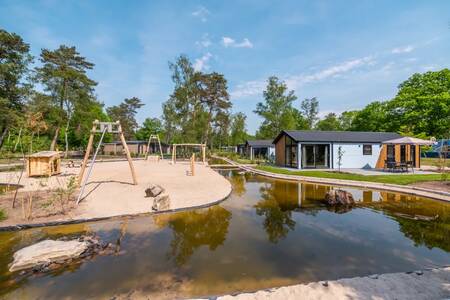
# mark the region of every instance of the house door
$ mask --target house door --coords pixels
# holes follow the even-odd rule
[[[302,145],[302,168],[329,168],[330,156],[330,145],[326,144],[317,144],[315,145]]]
[[[416,146],[414,145],[410,145],[410,156],[409,160],[412,161],[414,167],[415,165],[416,167]]]
[[[400,148],[400,160],[402,163],[406,162],[406,145],[401,145]]]

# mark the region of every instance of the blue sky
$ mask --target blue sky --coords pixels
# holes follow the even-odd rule
[[[99,83],[96,91],[98,98],[108,106],[118,104],[126,97],[138,96],[146,104],[138,114],[138,120],[161,115],[161,104],[167,99],[173,88],[167,61],[172,61],[180,54],[187,54],[198,69],[223,73],[228,80],[234,112],[243,111],[247,116],[249,132],[253,133],[261,121],[252,111],[261,99],[266,79],[273,74],[285,80],[298,97],[297,106],[302,99],[316,96],[319,100],[321,114],[361,108],[371,101],[388,99],[395,95],[398,84],[414,73],[448,68],[450,61],[450,1],[350,1],[202,1],[62,1],[52,0],[38,1],[0,0],[0,27],[19,34],[30,44],[34,55],[38,56],[41,48],[53,49],[63,44],[76,46],[80,53],[96,64],[89,75]]]

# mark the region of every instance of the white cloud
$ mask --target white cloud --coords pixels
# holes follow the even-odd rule
[[[415,48],[415,47],[411,45],[409,45],[402,47],[398,47],[391,50],[391,53],[395,54],[399,54],[412,52]]]
[[[244,48],[253,48],[253,44],[250,42],[248,38],[244,38],[241,43],[236,42],[233,38],[229,37],[223,37],[222,40],[222,42],[225,47]]]
[[[371,66],[375,64],[375,59],[371,56],[367,56],[360,58],[346,61],[341,63],[310,74],[304,74],[289,76],[282,78],[290,89],[296,89],[305,84],[324,80],[330,78],[336,78],[355,69],[365,66]],[[231,93],[232,98],[241,98],[261,94],[266,85],[265,80],[258,80],[256,81],[250,81],[236,86],[236,87]]]
[[[196,45],[201,47],[206,48],[210,47],[212,44],[211,40],[209,39],[209,35],[207,34],[205,34],[201,37],[203,38],[199,41],[196,41]]]
[[[193,13],[192,11],[192,16],[193,16],[200,19],[202,22],[206,22],[209,15],[210,15],[210,11],[205,7],[203,6],[199,6]]]
[[[197,71],[208,70],[209,68],[208,62],[212,56],[212,54],[208,52],[200,58],[196,59],[193,66],[196,72]]]

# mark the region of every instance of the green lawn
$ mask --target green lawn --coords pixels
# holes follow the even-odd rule
[[[395,184],[404,185],[412,184],[416,182],[425,181],[434,181],[441,180],[441,174],[417,174],[383,175],[363,175],[348,173],[342,173],[327,171],[293,171],[275,167],[271,166],[257,166],[256,169],[279,174],[295,175],[313,177],[326,178],[339,179],[360,181],[364,181]]]
[[[420,163],[421,161],[421,165],[434,166],[438,166],[439,164],[439,159],[437,158],[421,158]],[[446,159],[445,164],[446,162],[446,167],[450,167],[450,159]]]

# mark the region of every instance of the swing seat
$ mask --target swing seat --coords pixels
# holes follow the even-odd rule
[[[150,155],[147,157],[147,161],[150,162],[159,162],[160,158],[160,156],[158,155]]]

